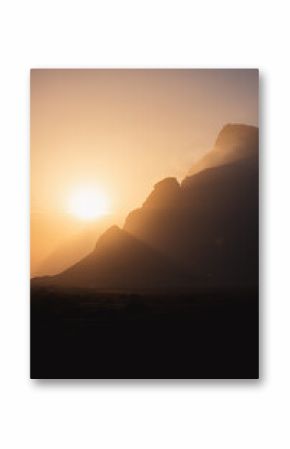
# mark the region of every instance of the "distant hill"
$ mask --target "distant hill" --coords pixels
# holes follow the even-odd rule
[[[97,243],[95,250],[79,262],[59,275],[35,281],[70,286],[79,286],[105,288],[125,288],[170,286],[174,285],[187,286],[190,278],[193,285],[203,283],[207,285],[250,285],[258,283],[258,128],[244,125],[226,125],[219,134],[213,149],[199,162],[192,167],[188,176],[179,184],[175,178],[167,178],[158,183],[141,208],[133,211],[128,215],[123,229],[112,227],[101,236]]]

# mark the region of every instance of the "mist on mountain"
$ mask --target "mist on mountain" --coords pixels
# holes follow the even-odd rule
[[[213,148],[192,166],[187,174],[190,176],[203,170],[208,168],[231,163],[242,159],[255,158],[257,163],[258,161],[259,131],[257,127],[243,124],[227,124],[222,129],[218,135]]]
[[[95,248],[90,254],[68,269],[56,276],[50,277],[36,281],[59,285],[104,288],[135,288],[186,285],[251,285],[257,283],[258,275],[258,127],[236,124],[229,124],[222,129],[217,138],[213,149],[191,168],[187,177],[179,184],[175,178],[166,178],[155,185],[153,190],[140,208],[130,212],[122,229],[115,227],[111,228],[100,237]]]

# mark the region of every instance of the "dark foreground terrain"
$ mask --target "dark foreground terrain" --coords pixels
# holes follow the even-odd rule
[[[192,292],[176,293],[153,293],[103,292],[86,289],[74,289],[51,287],[32,286],[31,293],[31,378],[66,378],[75,379],[104,378],[108,379],[137,378],[147,379],[168,378],[258,378],[258,288],[199,288]]]

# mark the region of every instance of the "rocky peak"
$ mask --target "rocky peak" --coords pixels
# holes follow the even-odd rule
[[[237,160],[246,159],[254,157],[258,157],[259,135],[259,130],[257,127],[243,124],[227,124],[222,129],[218,135],[213,148],[191,167],[189,172],[189,176],[208,168],[231,163]]]
[[[173,205],[178,199],[180,194],[180,185],[175,177],[168,177],[154,185],[154,188],[152,192],[148,197],[144,203],[143,207],[163,208],[169,205]]]

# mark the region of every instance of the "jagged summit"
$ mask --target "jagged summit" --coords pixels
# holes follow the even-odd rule
[[[180,185],[175,177],[168,177],[159,182],[154,185],[154,189],[143,204],[143,207],[167,207],[174,204],[178,199],[180,192]]]
[[[257,279],[258,251],[258,127],[236,124],[227,124],[220,132],[212,150],[192,169],[193,173],[184,179],[179,186],[176,180],[166,179],[157,184],[142,207],[131,212],[125,222],[124,229],[132,235],[174,258],[187,267],[192,274],[211,282],[224,284],[253,282]],[[162,200],[162,185],[167,193],[172,188],[172,196],[168,195]]]

